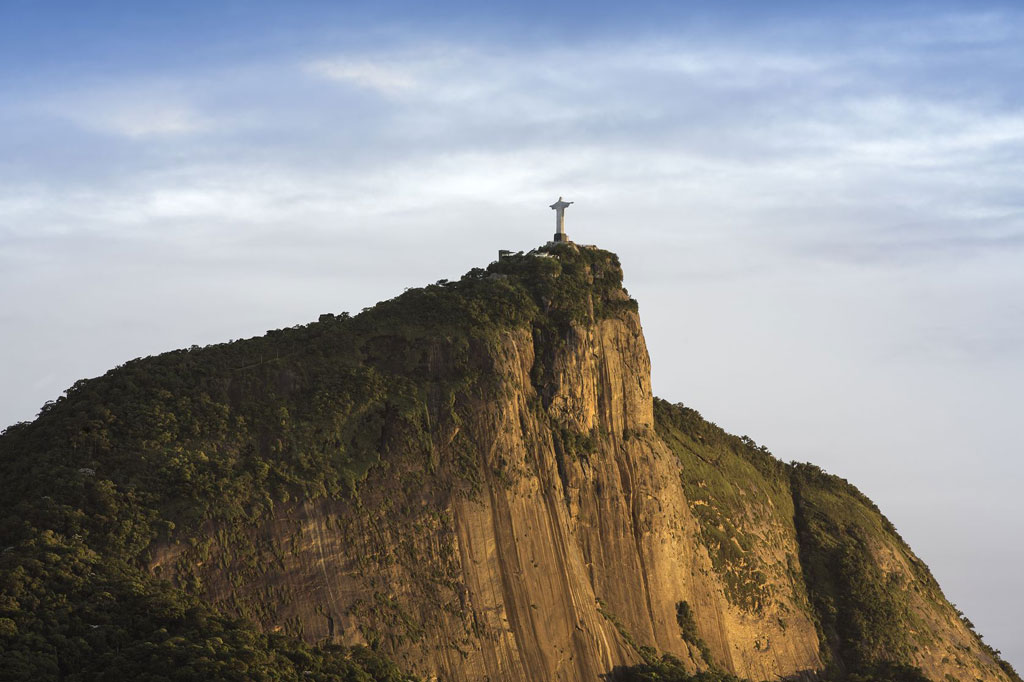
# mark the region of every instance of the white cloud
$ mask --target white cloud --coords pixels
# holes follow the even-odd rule
[[[178,137],[215,131],[218,127],[213,117],[203,111],[194,100],[194,95],[181,85],[172,84],[125,83],[114,85],[101,85],[45,95],[35,102],[29,101],[22,105],[26,110],[65,120],[86,131],[140,140],[165,137]]]
[[[116,97],[88,99],[64,104],[55,113],[88,130],[136,139],[179,136],[209,131],[213,126],[213,121],[188,104],[159,98],[121,94]]]
[[[322,59],[310,62],[305,67],[308,72],[317,76],[335,81],[349,83],[385,94],[395,94],[417,88],[417,79],[407,65],[399,66],[363,59],[334,58],[336,59]]]
[[[77,120],[105,131],[134,138],[185,134],[200,132],[209,129],[211,123],[197,111],[186,106],[170,103],[153,102],[117,107],[105,111],[93,112],[91,116],[81,117]]]

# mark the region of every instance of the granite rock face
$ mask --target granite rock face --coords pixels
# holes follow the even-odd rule
[[[482,380],[454,394],[440,388],[425,398],[428,442],[406,452],[393,450],[369,471],[358,495],[282,502],[261,525],[240,530],[246,541],[240,545],[217,523],[207,524],[202,542],[165,544],[152,548],[151,571],[193,584],[224,609],[256,620],[266,630],[294,633],[307,640],[369,645],[383,649],[404,667],[429,679],[593,681],[656,652],[672,654],[694,672],[714,667],[753,680],[811,677],[842,654],[839,635],[820,616],[803,558],[798,513],[829,514],[820,491],[808,489],[796,501],[787,475],[761,477],[757,470],[729,483],[730,500],[718,498],[690,463],[689,433],[668,444],[656,422],[648,356],[638,315],[628,307],[602,316],[591,314],[557,328],[510,327],[467,351]],[[869,559],[888,579],[904,581],[921,635],[899,660],[920,666],[932,678],[1008,679],[968,631],[901,541],[882,532],[869,548]],[[439,388],[462,359],[441,336],[417,350],[420,370]],[[684,629],[685,611],[691,613],[697,636]],[[728,460],[692,462],[701,466],[725,466]]]

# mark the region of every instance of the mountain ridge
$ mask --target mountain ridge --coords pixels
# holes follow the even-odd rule
[[[5,600],[0,606],[0,635],[13,637],[22,660],[40,651],[20,633],[61,632],[32,624],[14,593],[41,540],[51,536],[174,594],[252,624],[245,637],[285,669],[297,657],[400,674],[381,658],[382,653],[406,670],[441,679],[595,679],[604,675],[730,673],[754,679],[795,676],[895,678],[891,666],[918,668],[931,678],[1020,679],[958,619],[930,576],[869,499],[810,465],[786,466],[752,443],[729,436],[686,408],[654,399],[637,306],[621,286],[622,272],[615,254],[569,244],[509,255],[460,279],[411,290],[353,317],[325,315],[316,323],[248,340],[132,361],[98,379],[75,383],[67,396],[45,407],[35,423],[5,430],[0,467],[12,485],[1,500],[14,512],[3,526],[3,544],[16,550],[0,558]],[[101,641],[79,655],[103,658]],[[901,632],[908,624],[923,628],[921,638]]]

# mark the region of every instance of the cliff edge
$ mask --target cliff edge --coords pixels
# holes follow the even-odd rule
[[[933,578],[874,505],[852,486],[809,465],[785,465],[748,439],[729,436],[688,408],[655,399],[637,306],[624,289],[618,257],[600,249],[561,244],[505,257],[460,279],[409,291],[353,317],[325,315],[316,323],[253,339],[133,361],[95,380],[79,382],[31,423],[9,428],[0,440],[0,472],[8,482],[0,500],[10,511],[2,527],[0,637],[19,662],[62,658],[66,639],[95,670],[116,639],[96,639],[103,598],[171,602],[163,621],[137,630],[156,640],[177,628],[185,643],[226,638],[207,632],[210,619],[225,618],[254,652],[245,675],[279,664],[314,676],[343,660],[376,679],[399,679],[399,669],[430,680],[594,680],[644,671],[685,675],[706,671],[756,680],[784,678],[891,679],[908,673],[930,679],[1019,680],[946,601]],[[89,567],[60,618],[29,617],[26,608],[59,609],[52,596],[64,568],[48,566],[40,555],[70,553]],[[116,596],[126,582],[140,586],[132,598]],[[202,610],[204,624],[181,625]],[[249,657],[229,648],[226,660]]]

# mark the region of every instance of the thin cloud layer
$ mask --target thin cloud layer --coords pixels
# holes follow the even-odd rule
[[[144,144],[147,138],[165,136],[187,136],[210,131],[215,125],[211,117],[201,112],[198,104],[191,101],[189,95],[178,88],[129,83],[118,87],[97,87],[44,94],[39,100],[22,103],[22,108],[28,116],[42,115],[58,120],[66,121],[79,128],[86,134],[112,135],[125,137]]]
[[[588,181],[606,195],[653,195],[651,199],[730,211],[843,209],[869,195],[895,212],[914,211],[919,222],[974,216],[1015,220],[1021,144],[1024,140],[1024,115],[971,99],[932,98],[880,87],[871,65],[772,52],[676,49],[664,45],[598,45],[571,52],[561,48],[523,56],[438,46],[306,61],[294,73],[278,70],[279,85],[300,109],[303,95],[315,105],[301,132],[274,125],[277,102],[252,92],[236,93],[237,102],[217,102],[210,111],[140,96],[129,106],[98,107],[107,97],[69,99],[66,115],[84,128],[82,145],[104,143],[87,137],[90,130],[137,138],[123,173],[92,191],[86,178],[76,178],[73,193],[57,182],[33,193],[78,196],[103,220],[184,218],[259,221],[278,215],[275,205],[302,212],[304,206],[337,204],[337,210],[402,210],[478,192],[513,196],[517,184],[509,176],[524,176],[538,185],[571,176],[580,192],[589,193]],[[312,133],[324,131],[325,140],[309,140],[315,171],[300,154],[291,165],[259,154],[261,139],[284,146]],[[374,122],[358,121],[363,151],[358,159],[345,156],[347,118],[357,118],[360,105],[373,110]],[[356,85],[386,98],[372,105],[321,91],[334,85]],[[247,131],[214,131],[211,122],[232,117],[263,121]],[[0,205],[24,212],[23,189],[14,186]],[[304,74],[327,82],[290,91],[289,79]],[[143,137],[175,135],[173,146],[151,146]],[[206,161],[221,148],[235,157],[233,165]],[[279,90],[272,81],[253,79],[262,92]],[[211,92],[220,88],[217,78],[200,79]],[[364,199],[387,190],[387,204]],[[88,217],[88,207],[72,206],[71,214]],[[195,100],[217,101],[211,93],[196,93]],[[42,197],[41,203],[52,208],[60,199]],[[801,81],[779,91],[781,79]],[[743,206],[731,199],[742,187]],[[328,159],[333,144],[340,154]],[[1008,199],[992,201],[1002,191]]]
[[[400,93],[417,87],[417,79],[404,68],[397,68],[376,62],[360,60],[341,59],[319,60],[309,63],[305,68],[311,73],[335,81],[350,83],[386,94]]]

